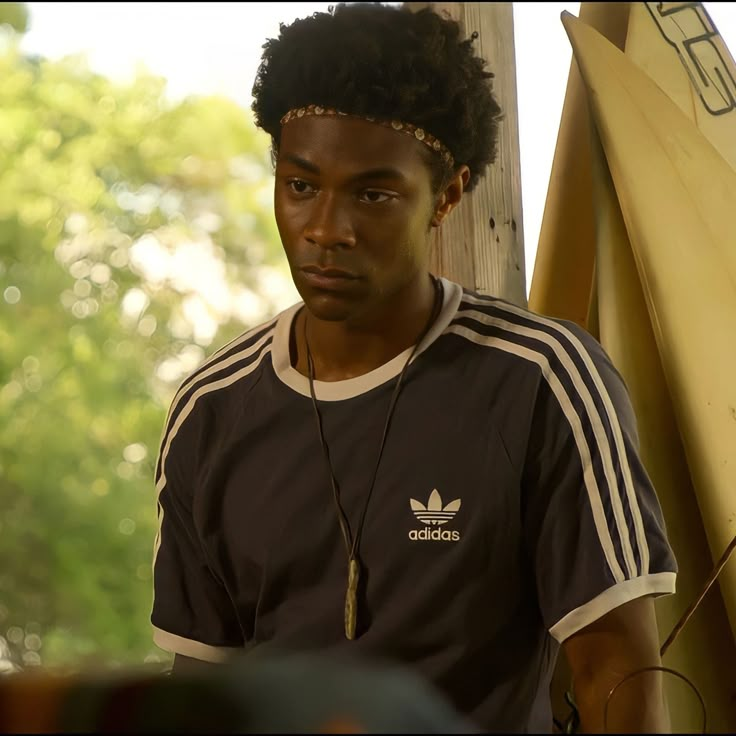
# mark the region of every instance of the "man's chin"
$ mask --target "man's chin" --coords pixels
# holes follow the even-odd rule
[[[359,315],[362,310],[362,301],[357,294],[338,291],[313,289],[308,287],[299,290],[303,301],[310,313],[316,318],[323,321],[332,322],[346,321]]]
[[[337,322],[346,321],[356,314],[353,306],[342,300],[331,298],[317,297],[311,296],[304,300],[306,306],[311,315],[319,320],[329,322]]]

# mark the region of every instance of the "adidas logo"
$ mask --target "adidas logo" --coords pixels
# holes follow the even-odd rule
[[[459,531],[427,528],[428,527],[437,527],[447,523],[452,520],[461,506],[461,499],[456,499],[444,506],[438,490],[434,489],[429,498],[426,506],[416,499],[410,498],[410,506],[416,518],[428,526],[422,529],[409,531],[409,538],[413,541],[424,540],[447,541],[459,541],[460,537]]]
[[[443,508],[443,504],[442,499],[437,489],[434,489],[430,496],[426,507],[420,502],[414,499],[410,499],[410,505],[417,519],[428,525],[438,525],[445,524],[453,518],[461,506],[461,499],[456,499]]]

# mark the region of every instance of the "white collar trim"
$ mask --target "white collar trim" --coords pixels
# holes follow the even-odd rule
[[[413,348],[411,346],[386,363],[363,375],[341,381],[329,382],[314,380],[315,396],[321,401],[338,401],[352,398],[367,392],[385,383],[400,373]],[[282,382],[298,393],[306,397],[310,396],[309,382],[308,378],[299,373],[291,364],[289,342],[293,320],[304,303],[299,302],[283,312],[278,319],[272,345],[272,357],[275,373]],[[419,346],[412,362],[438,338],[454,318],[462,297],[462,287],[454,282],[441,278],[444,289],[443,303],[439,316]]]

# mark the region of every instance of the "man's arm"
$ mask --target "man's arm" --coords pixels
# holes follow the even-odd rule
[[[244,646],[243,635],[236,607],[200,536],[194,508],[196,485],[195,479],[206,473],[207,465],[202,458],[204,438],[212,436],[213,416],[205,403],[194,404],[185,391],[172,405],[169,422],[164,432],[157,466],[156,485],[158,532],[154,546],[152,623],[154,643],[165,651],[207,661],[221,661]],[[187,420],[180,424],[172,418],[181,415]]]
[[[652,597],[641,597],[628,602],[614,609],[566,639],[562,645],[572,672],[574,694],[581,720],[581,731],[588,733],[604,733],[604,709],[609,693],[626,675],[641,668],[660,665],[658,631]],[[669,717],[663,699],[660,672],[647,672],[628,681],[617,690],[608,706],[608,732],[670,733]]]

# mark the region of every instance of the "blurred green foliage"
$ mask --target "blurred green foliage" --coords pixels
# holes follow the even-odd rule
[[[151,644],[149,617],[152,593],[151,561],[156,522],[153,470],[168,403],[180,381],[214,349],[276,310],[274,276],[281,272],[281,250],[270,208],[271,171],[266,136],[255,129],[249,113],[225,98],[192,98],[174,104],[166,102],[164,81],[143,72],[130,84],[116,84],[90,71],[81,57],[54,62],[22,56],[8,35],[0,50],[0,569],[0,652],[20,666],[42,665],[72,671],[87,667],[167,662],[169,657]]]
[[[28,30],[29,15],[26,3],[6,2],[0,2],[0,26],[7,25],[16,32],[22,33]]]

